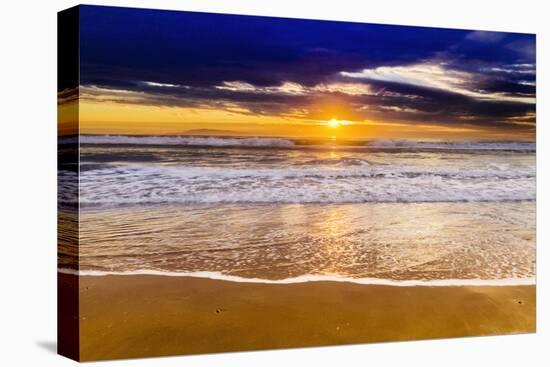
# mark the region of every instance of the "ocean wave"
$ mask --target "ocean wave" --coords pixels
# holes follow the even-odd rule
[[[113,135],[83,135],[79,137],[80,144],[99,145],[125,145],[190,146],[231,147],[272,148],[317,148],[330,147],[361,149],[369,149],[434,150],[483,151],[517,151],[532,152],[536,151],[536,143],[532,142],[516,141],[425,141],[406,140],[378,139],[366,141],[331,141],[320,139],[304,139],[260,137],[180,136],[135,136]]]
[[[347,157],[343,157],[341,158],[317,159],[310,160],[308,161],[295,164],[297,166],[333,166],[338,167],[340,166],[344,167],[349,166],[368,166],[381,163],[375,163],[375,162],[364,159]]]
[[[532,152],[536,151],[536,143],[532,142],[512,141],[424,141],[402,140],[372,140],[367,143],[369,147],[378,148],[407,149],[424,149],[447,150],[487,150],[520,151],[525,151]]]
[[[304,168],[272,169],[263,168],[245,169],[206,167],[153,167],[134,165],[83,171],[80,177],[80,203],[91,206],[107,206],[127,204],[182,203],[350,203],[373,202],[471,202],[526,201],[535,200],[536,194],[535,188],[536,176],[528,171],[474,170],[464,172],[458,169],[440,168],[405,167],[387,166],[361,168],[327,169]]]
[[[291,284],[313,282],[342,282],[369,285],[402,286],[428,286],[432,287],[437,286],[501,286],[524,285],[533,285],[537,283],[535,278],[480,279],[447,279],[425,280],[421,279],[403,280],[399,280],[379,278],[357,278],[334,275],[313,275],[311,274],[277,280],[257,278],[248,278],[224,274],[219,272],[173,272],[150,269],[145,269],[129,271],[112,271],[78,270],[61,268],[57,270],[59,273],[84,276],[133,275],[150,275],[161,276],[201,278],[246,283],[275,284]]]
[[[463,179],[471,179],[488,178],[503,179],[536,178],[535,174],[530,166],[513,170],[505,170],[493,164],[489,164],[489,168],[481,168],[466,170],[457,168],[438,166],[376,165],[365,160],[354,159],[350,160],[336,160],[336,168],[331,168],[329,163],[335,160],[315,160],[320,166],[325,165],[329,167],[317,167],[310,162],[292,167],[264,168],[242,168],[183,166],[178,165],[157,167],[137,164],[127,164],[123,166],[113,165],[98,165],[96,170],[92,169],[83,174],[84,179],[97,177],[98,178],[113,175],[119,182],[126,176],[133,176],[137,179],[149,176],[150,177],[178,178],[191,180],[242,179],[278,179],[311,178],[337,179],[348,178],[399,178],[432,177]],[[341,164],[342,168],[338,168]]]
[[[180,146],[200,146],[223,147],[270,147],[291,148],[296,145],[291,139],[278,138],[242,137],[244,138],[211,137],[187,136],[80,136],[80,143],[85,144],[109,144],[132,145],[157,145]]]

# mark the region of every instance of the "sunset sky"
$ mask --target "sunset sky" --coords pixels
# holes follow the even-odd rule
[[[303,136],[361,138],[379,137],[402,138],[491,139],[535,139],[535,36],[526,34],[472,31],[338,22],[101,7],[80,6],[80,55],[81,64],[79,106],[81,133],[108,134],[181,134],[194,129],[217,129],[252,135]]]

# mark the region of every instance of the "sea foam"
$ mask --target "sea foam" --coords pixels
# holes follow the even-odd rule
[[[513,141],[426,141],[380,139],[375,139],[367,141],[349,141],[349,146],[344,142],[319,139],[304,139],[261,137],[229,137],[207,136],[136,136],[114,135],[83,135],[79,137],[80,144],[99,145],[138,145],[197,146],[230,147],[275,148],[326,147],[327,142],[330,146],[354,148],[400,149],[455,150],[461,150],[490,151],[494,150],[513,151],[525,151],[534,152],[537,144],[533,142]]]
[[[313,282],[340,282],[369,285],[402,286],[400,287],[413,286],[428,286],[432,287],[455,286],[504,286],[533,285],[537,283],[535,278],[481,279],[448,279],[426,280],[419,279],[403,280],[399,280],[376,278],[360,278],[344,277],[336,275],[304,275],[296,277],[275,280],[271,279],[253,278],[248,278],[223,274],[219,272],[172,272],[147,269],[128,271],[114,271],[78,270],[60,268],[58,272],[64,274],[68,274],[82,276],[135,275],[152,275],[157,276],[201,278],[234,282],[245,283],[278,284],[289,284]]]
[[[535,200],[535,190],[536,176],[531,168],[512,170],[501,170],[497,168],[473,169],[466,171],[459,168],[387,165],[374,166],[366,164],[355,166],[344,165],[334,167],[242,168],[197,167],[189,166],[156,166],[133,164],[114,166],[80,172],[81,204],[106,205],[162,203],[351,203],[374,202],[474,202],[497,201],[526,201]]]
[[[80,143],[85,144],[111,144],[134,145],[158,145],[181,146],[201,146],[224,147],[275,147],[290,148],[295,146],[294,142],[290,139],[278,138],[262,138],[258,137],[242,138],[211,137],[189,136],[112,136],[107,135],[103,136],[80,136]]]

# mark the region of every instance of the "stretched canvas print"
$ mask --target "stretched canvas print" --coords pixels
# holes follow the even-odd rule
[[[91,360],[534,332],[536,307],[535,184],[536,78],[535,35],[527,34],[93,6],[80,6],[59,12],[59,140],[58,353],[77,360]]]

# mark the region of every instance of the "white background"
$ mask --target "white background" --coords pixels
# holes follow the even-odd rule
[[[56,325],[56,11],[78,4],[73,1],[12,1],[3,1],[1,6],[0,35],[0,150],[0,206],[1,210],[0,231],[0,364],[4,366],[67,366],[75,363],[55,355]],[[550,29],[545,1],[466,0],[444,1],[405,0],[347,1],[268,0],[122,1],[93,1],[98,4],[323,19],[537,33],[537,50],[538,210],[538,333],[534,335],[471,338],[260,352],[239,353],[95,363],[99,366],[278,366],[400,365],[443,366],[550,366],[550,348],[548,278],[548,253],[549,225],[549,194],[543,189],[550,188],[548,168],[550,139],[547,125],[549,105],[548,92]]]

